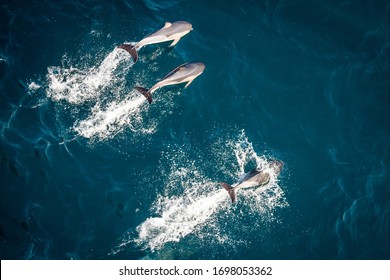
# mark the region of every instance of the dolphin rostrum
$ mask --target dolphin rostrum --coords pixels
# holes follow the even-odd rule
[[[280,173],[283,166],[283,162],[279,161],[271,161],[269,169],[260,170],[256,168],[244,175],[242,179],[236,184],[232,186],[224,182],[219,183],[223,188],[227,190],[230,196],[233,204],[236,200],[236,190],[243,188],[252,188],[259,187],[267,185],[270,181],[270,173],[271,169],[277,176]]]
[[[205,64],[198,62],[192,62],[190,63],[186,63],[179,66],[173,70],[153,86],[149,89],[142,87],[135,87],[135,89],[145,96],[149,103],[153,102],[152,101],[152,93],[158,89],[165,86],[170,85],[178,84],[186,82],[185,88],[189,86],[193,80],[203,72],[205,68]]]
[[[122,44],[117,47],[121,48],[129,52],[135,63],[138,59],[138,50],[142,47],[148,45],[153,44],[170,41],[174,41],[169,46],[175,46],[182,37],[187,34],[192,30],[193,30],[192,26],[189,22],[183,21],[172,22],[174,23],[166,22],[164,27],[157,31],[145,37],[140,41],[134,45],[127,43]]]

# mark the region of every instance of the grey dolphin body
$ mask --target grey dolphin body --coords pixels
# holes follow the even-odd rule
[[[135,63],[138,59],[138,50],[144,46],[147,45],[153,44],[170,41],[174,41],[169,46],[175,46],[181,38],[187,34],[192,30],[193,30],[192,26],[189,22],[183,21],[172,22],[174,23],[166,22],[164,27],[157,31],[145,37],[140,41],[134,45],[126,43],[118,46],[118,48],[121,48],[129,52]]]
[[[145,96],[149,103],[153,102],[152,101],[152,93],[158,89],[165,86],[183,83],[187,83],[185,87],[189,86],[193,80],[203,72],[205,68],[205,64],[198,62],[193,62],[189,63],[186,63],[179,66],[166,75],[166,76],[149,89],[142,87],[135,87],[135,89]]]
[[[233,204],[236,200],[236,190],[243,188],[249,188],[260,187],[268,184],[270,180],[270,176],[269,169],[259,170],[256,168],[244,175],[244,176],[238,183],[232,186],[224,182],[219,183],[223,188],[227,190],[230,196]],[[272,161],[270,165],[271,169],[278,175],[280,173],[283,166],[283,162],[279,161]]]

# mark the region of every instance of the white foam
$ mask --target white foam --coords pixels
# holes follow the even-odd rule
[[[41,86],[34,82],[31,82],[28,86],[28,90],[32,92],[34,92],[41,88]]]
[[[226,194],[220,190],[208,193],[207,195],[199,195],[195,193],[198,186],[194,186],[182,195],[177,197],[168,197],[160,196],[155,205],[156,212],[160,212],[162,216],[149,218],[137,227],[138,237],[135,242],[139,244],[146,244],[152,251],[163,247],[168,242],[178,242],[184,237],[194,232],[198,226],[203,224],[211,219],[214,214],[220,209],[222,204],[226,204]]]
[[[239,173],[242,174],[245,172],[245,167],[248,163],[249,162],[253,160],[256,162],[256,166],[259,168],[263,169],[263,165],[267,162],[265,158],[263,157],[258,156],[254,149],[252,144],[248,139],[246,135],[244,130],[242,130],[239,136],[237,141],[234,143],[230,143],[230,145],[234,146],[234,151],[239,169]]]
[[[48,84],[47,95],[54,101],[64,100],[73,104],[80,104],[86,101],[99,97],[105,88],[119,82],[123,82],[125,78],[125,74],[117,75],[115,73],[122,61],[125,68],[131,67],[132,61],[129,56],[125,51],[119,49],[115,49],[110,53],[108,54],[98,67],[94,66],[84,69],[80,69],[80,67],[69,66],[53,66],[48,68],[48,75],[47,73]],[[63,64],[68,64],[66,56],[64,56]]]
[[[81,136],[87,138],[107,139],[108,138],[113,137],[127,127],[134,132],[141,132],[144,134],[149,134],[154,133],[156,126],[155,124],[145,128],[142,124],[143,120],[141,114],[141,105],[147,101],[142,95],[133,95],[129,94],[124,100],[111,102],[106,108],[101,108],[99,101],[93,108],[89,117],[83,120],[76,122],[73,128],[76,133]],[[149,107],[143,106],[145,111]]]
[[[129,54],[123,49],[116,48],[106,56],[102,62],[91,66],[85,66],[85,61],[89,59],[89,55],[86,55],[73,66],[68,57],[64,54],[62,66],[53,66],[48,68],[46,93],[49,98],[57,103],[55,105],[66,109],[67,112],[71,111],[71,115],[75,120],[71,130],[77,133],[76,137],[80,136],[86,138],[100,141],[106,139],[111,139],[120,132],[127,128],[138,134],[151,134],[155,132],[157,126],[156,121],[148,121],[146,125],[143,122],[143,112],[147,112],[149,106],[142,106],[146,100],[142,95],[133,91],[127,94],[126,79],[129,68],[134,64]],[[73,106],[65,105],[60,101],[64,101],[69,103]],[[137,80],[142,79],[142,74],[141,78],[137,76]],[[142,80],[137,82],[142,85]]]

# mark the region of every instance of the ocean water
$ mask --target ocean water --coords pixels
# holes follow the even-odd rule
[[[388,1],[259,0],[231,1],[144,0],[88,1],[14,1],[0,2],[0,259],[390,259],[390,5]],[[125,42],[137,42],[169,21],[188,20],[195,28],[173,48],[164,43],[143,47],[139,52],[139,61],[134,64],[128,53],[115,47]],[[139,86],[149,87],[178,65],[192,61],[202,61],[207,69],[187,88],[182,84],[162,88],[156,91],[151,105],[132,88]],[[240,190],[235,205],[217,182],[224,181],[233,184],[254,167],[269,168],[270,160],[284,161],[284,168],[279,176],[271,172],[271,183],[255,190]]]

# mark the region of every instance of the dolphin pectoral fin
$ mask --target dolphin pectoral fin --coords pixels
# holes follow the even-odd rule
[[[169,47],[173,47],[174,46],[179,42],[180,38],[176,38],[178,39],[174,39],[173,41],[169,46]]]
[[[194,79],[192,79],[186,83],[185,88],[186,88],[191,84]]]
[[[224,182],[219,182],[219,183],[228,193],[232,201],[233,204],[236,200],[236,197],[234,189],[232,186]]]
[[[130,44],[122,44],[117,47],[125,50],[132,56],[134,62],[137,62],[138,58],[138,53],[135,46],[134,46]]]
[[[151,93],[148,89],[141,87],[135,87],[135,89],[141,93],[143,95],[144,95],[147,100],[148,100],[149,104],[153,103],[152,102],[152,97]]]

